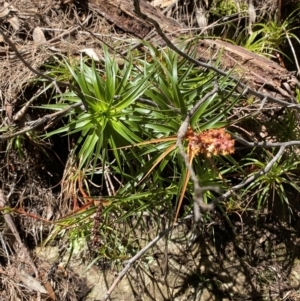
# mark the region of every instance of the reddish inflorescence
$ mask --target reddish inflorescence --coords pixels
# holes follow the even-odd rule
[[[209,157],[219,155],[226,155],[234,153],[234,145],[235,141],[231,138],[230,134],[226,133],[225,128],[207,130],[198,134],[195,133],[192,128],[189,128],[186,134],[186,137],[189,141],[189,147],[193,154],[194,155],[201,153]]]

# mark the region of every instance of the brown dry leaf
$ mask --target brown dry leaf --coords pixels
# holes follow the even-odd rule
[[[48,293],[49,297],[52,301],[56,301],[56,298],[55,293],[50,282],[48,280],[44,285]]]
[[[0,3],[0,18],[2,18],[8,15],[10,11],[10,4],[6,2],[2,3]]]
[[[43,32],[40,27],[39,28],[38,26],[34,28],[32,36],[35,43],[45,43],[46,41],[46,39]]]
[[[17,31],[18,29],[19,31],[20,25],[19,19],[15,16],[14,16],[10,18],[9,17],[8,21],[13,28],[13,29]]]

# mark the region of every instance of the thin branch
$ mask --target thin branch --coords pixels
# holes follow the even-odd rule
[[[296,145],[300,145],[300,140],[294,140],[286,142],[273,142],[275,143],[263,141],[264,142],[250,142],[243,138],[235,134],[231,134],[233,138],[242,144],[249,147],[262,147],[267,148],[280,147],[284,146],[285,147]]]
[[[40,88],[31,99],[29,99],[19,111],[15,113],[13,117],[13,121],[16,122],[20,120],[25,116],[26,112],[30,106],[38,96],[39,96],[45,91],[41,88]]]

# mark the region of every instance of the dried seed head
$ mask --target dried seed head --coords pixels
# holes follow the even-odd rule
[[[186,137],[189,141],[189,145],[194,155],[201,153],[208,157],[220,155],[226,155],[234,153],[234,145],[235,141],[231,138],[230,134],[226,132],[224,128],[208,130],[196,135],[190,127],[187,132]]]

